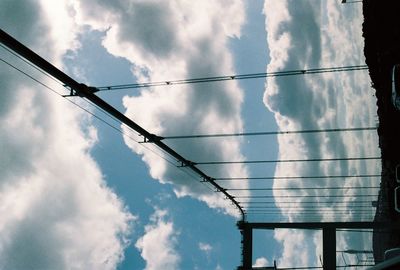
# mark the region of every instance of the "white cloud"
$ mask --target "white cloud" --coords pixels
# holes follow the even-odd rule
[[[80,2],[76,7],[81,21],[88,24],[95,29],[107,30],[103,44],[111,54],[128,59],[132,64],[133,73],[141,81],[155,81],[208,76],[233,73],[233,61],[229,49],[229,38],[240,36],[240,29],[245,19],[244,5],[242,1],[146,1],[114,2],[93,0]],[[228,132],[241,132],[243,127],[240,111],[244,95],[236,82],[219,84],[203,84],[145,89],[135,96],[126,96],[123,100],[127,116],[152,133],[159,135]],[[238,212],[219,193],[215,193],[193,179],[153,153],[125,137],[126,144],[134,151],[139,154],[148,165],[152,177],[163,183],[174,183],[175,193],[179,196],[192,196],[207,203],[212,207],[222,208],[226,212],[237,216]],[[210,139],[193,141],[167,141],[169,145],[186,158],[193,161],[216,160],[239,160],[244,159],[240,151],[241,141],[237,139]],[[238,165],[216,168],[204,168],[211,177],[227,177],[235,175],[248,175],[245,167]],[[246,187],[245,183],[227,183],[227,186]]]
[[[216,268],[214,269],[218,270],[222,270],[223,268],[218,264]]]
[[[168,213],[166,210],[156,209],[150,219],[151,223],[145,226],[145,233],[142,237],[138,239],[135,245],[140,251],[143,258],[146,262],[146,270],[161,269],[179,269],[179,264],[181,260],[180,255],[177,253],[176,248],[178,241],[177,237],[179,233],[176,230],[172,221],[168,221],[167,218]]]
[[[264,257],[260,257],[259,259],[258,257],[253,265],[253,267],[265,267],[269,266],[269,264],[268,260]]]
[[[0,124],[2,128],[0,132],[0,213],[0,269],[115,269],[123,257],[123,251],[127,244],[132,222],[135,218],[128,212],[123,203],[106,184],[97,165],[88,152],[96,140],[96,133],[87,116],[73,106],[14,70],[4,66],[0,70]],[[73,22],[69,21],[66,16],[61,18],[62,9],[52,14],[56,6],[49,5],[44,1],[2,1],[0,5],[3,21],[2,28],[32,48],[52,62],[61,66],[61,57],[74,42],[75,34],[71,31]],[[1,57],[34,74],[41,81],[52,86],[52,81],[24,65],[18,60],[2,50]],[[88,126],[83,131],[82,126]]]
[[[201,242],[199,244],[199,249],[204,252],[207,253],[208,253],[212,251],[212,246],[210,244]]]
[[[362,18],[362,11],[360,7],[344,7],[335,1],[326,1],[319,3],[311,1],[274,1],[266,0],[264,8],[266,19],[267,42],[270,52],[271,61],[267,67],[267,71],[276,71],[324,67],[358,65],[364,63],[362,34],[361,30]],[[325,129],[343,127],[367,127],[375,125],[376,106],[373,97],[367,72],[356,71],[343,73],[277,78],[267,78],[264,102],[268,109],[274,113],[279,130]],[[301,191],[303,196],[293,203],[294,209],[283,209],[288,204],[280,203],[288,199],[276,198],[277,205],[282,207],[282,213],[291,221],[303,221],[312,219],[317,221],[340,220],[356,220],[372,218],[373,208],[369,214],[357,215],[351,212],[331,214],[332,211],[339,208],[350,209],[353,201],[361,200],[356,196],[366,191],[361,189],[337,190],[321,190],[325,188],[335,186],[378,186],[378,179],[347,179],[340,182],[323,180],[317,182],[313,180],[295,181],[275,181],[274,187],[313,187],[317,189]],[[360,133],[332,133],[313,135],[286,135],[278,137],[279,149],[279,159],[294,159],[379,156],[376,131]],[[275,175],[283,176],[375,174],[380,172],[379,161],[344,161],[338,162],[282,164],[277,165]],[[276,232],[275,237],[283,242],[284,252],[280,261],[290,266],[317,261],[321,243],[318,235],[309,235],[314,242],[298,242],[307,235],[302,231],[282,231]],[[306,195],[328,195],[327,194],[348,195],[340,204],[332,204],[322,209],[324,198],[314,199]],[[315,200],[315,207],[321,208],[312,218],[298,212],[310,206],[303,202]],[[371,244],[369,237],[355,237],[346,239],[347,243],[362,243],[367,246]],[[298,189],[288,191],[275,191],[273,195],[299,195]],[[308,250],[308,256],[302,262],[302,256],[293,256],[293,250]]]

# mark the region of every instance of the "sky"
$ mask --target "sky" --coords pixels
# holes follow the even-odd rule
[[[186,168],[179,168],[172,158],[149,143],[141,143],[143,138],[79,97],[61,97],[69,92],[63,85],[28,64],[2,46],[0,52],[0,150],[0,269],[234,269],[241,264],[240,234],[236,226],[241,214],[229,201]],[[2,0],[0,4],[0,27],[81,83],[97,87],[139,82],[152,82],[223,75],[257,73],[316,68],[364,65],[361,4],[343,4],[336,0],[179,1],[137,0],[124,1],[80,0]],[[98,92],[99,96],[151,133],[161,136],[269,131],[308,130],[361,127],[377,127],[376,102],[367,71],[346,72],[154,87]],[[360,187],[370,187],[379,185],[378,178],[345,178],[260,181],[223,181],[224,187],[231,188],[233,196],[272,196],[275,214],[254,211],[247,214],[248,221],[355,221],[372,219],[374,207],[360,214],[354,205],[364,199],[360,195],[374,192]],[[273,160],[380,156],[376,130],[352,132],[173,140],[164,141],[188,160],[205,161]],[[254,232],[253,266],[271,266],[276,259],[278,267],[320,266],[322,252],[320,231],[282,230]],[[312,176],[380,174],[379,160],[348,160],[344,161],[254,164],[202,165],[201,169],[214,177]],[[372,234],[368,232],[339,231],[336,250],[371,250]],[[337,253],[337,265],[362,263],[356,255]],[[322,197],[346,195],[339,203],[327,205]],[[302,195],[291,201],[289,209],[286,196]],[[316,211],[306,216],[311,201]],[[334,189],[339,186],[359,188]],[[262,202],[253,197],[253,204]]]

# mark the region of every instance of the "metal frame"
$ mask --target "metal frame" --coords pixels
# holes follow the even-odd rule
[[[242,265],[237,269],[242,270],[252,270],[252,229],[261,229],[272,230],[281,228],[290,229],[310,229],[315,230],[317,229],[322,230],[323,237],[323,270],[336,270],[336,229],[362,229],[393,228],[400,229],[400,224],[396,223],[376,222],[305,222],[301,223],[297,222],[289,223],[255,223],[239,221],[237,225],[242,235]]]

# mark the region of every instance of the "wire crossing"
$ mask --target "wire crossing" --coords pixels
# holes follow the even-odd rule
[[[206,77],[187,79],[173,80],[153,82],[149,82],[126,84],[104,86],[96,87],[99,91],[123,90],[128,89],[143,88],[165,86],[200,83],[228,81],[237,80],[252,79],[272,77],[288,76],[303,75],[312,74],[355,71],[364,70],[368,69],[368,65],[356,65],[352,66],[334,67],[319,68],[305,69],[301,69],[285,71],[281,71],[258,73],[254,73],[234,75],[229,75]]]

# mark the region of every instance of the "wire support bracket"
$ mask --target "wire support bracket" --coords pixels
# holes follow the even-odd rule
[[[197,163],[189,160],[182,160],[184,161],[180,161],[180,165],[176,166],[179,168],[189,167],[193,167],[193,166],[197,165]],[[206,179],[204,177],[202,181],[206,182],[210,182],[210,179],[212,178]]]
[[[66,95],[62,95],[62,97],[76,97],[76,96],[80,97],[84,97],[85,95],[80,91],[78,91],[68,85],[64,84],[63,86],[70,91],[70,94]],[[93,94],[101,90],[98,89],[98,88],[90,86],[84,85],[86,84],[80,83],[81,89],[84,88],[89,92]]]
[[[163,137],[153,134],[148,134],[146,135],[140,134],[140,136],[143,136],[143,141],[138,143],[152,143],[159,142],[164,139]]]

